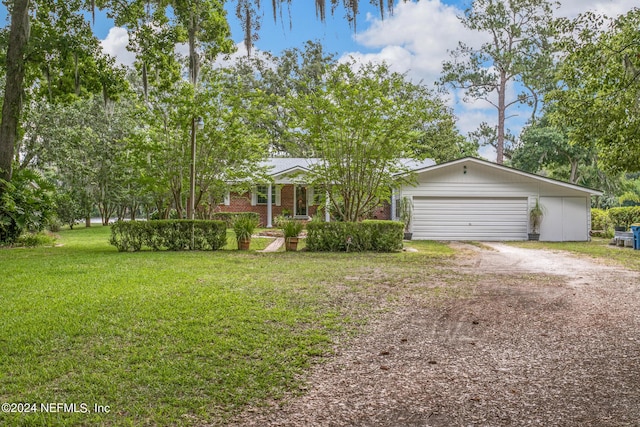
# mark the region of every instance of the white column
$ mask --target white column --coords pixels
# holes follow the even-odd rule
[[[330,198],[328,190],[326,193],[325,204],[325,222],[330,222]]]
[[[267,223],[266,227],[269,228],[273,228],[272,221],[272,185],[273,184],[269,183],[267,191]]]
[[[391,208],[390,219],[392,220],[396,220],[396,190],[394,189],[392,190],[391,199]]]

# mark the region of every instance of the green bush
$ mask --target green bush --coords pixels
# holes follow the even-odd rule
[[[631,224],[638,223],[640,222],[640,206],[634,206],[632,207],[620,207],[612,208],[607,211],[609,218],[611,222],[614,226],[622,226],[628,229]]]
[[[237,217],[242,216],[249,216],[255,219],[258,224],[260,220],[260,215],[255,212],[217,212],[213,214],[213,219],[223,221],[226,223],[226,228],[232,228],[233,224]]]
[[[307,233],[306,246],[309,251],[352,252],[372,251],[381,252],[391,252],[401,250],[403,237],[404,223],[396,221],[389,221],[372,220],[360,222],[319,222],[313,221],[307,224]]]
[[[15,246],[32,247],[45,246],[50,246],[54,244],[57,238],[54,235],[43,232],[39,232],[37,233],[26,233],[20,236],[15,243]]]
[[[53,217],[54,202],[53,198],[54,192],[53,185],[37,172],[26,169],[15,171],[12,181],[8,182],[0,180],[0,245],[11,245],[26,231],[35,232],[42,231]]]
[[[591,228],[593,236],[604,237],[613,237],[613,226],[609,217],[607,210],[592,208],[591,211]]]
[[[63,224],[68,225],[72,230],[76,221],[82,217],[80,207],[76,200],[73,197],[72,193],[68,191],[60,191],[56,197],[56,207],[55,212],[58,220]]]
[[[234,221],[232,226],[238,242],[250,240],[253,233],[255,229],[258,225],[258,220],[254,215],[248,214],[240,214],[235,217]]]
[[[111,237],[109,243],[116,247],[119,251],[139,251],[144,247],[148,247],[154,250],[218,250],[226,244],[226,225],[223,221],[187,220],[157,220],[153,221],[118,221],[111,226]]]
[[[289,219],[285,219],[279,222],[279,226],[283,231],[284,237],[287,238],[298,237],[301,232],[303,228],[303,224],[301,221]]]

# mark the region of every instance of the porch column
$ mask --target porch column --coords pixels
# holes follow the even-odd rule
[[[328,191],[326,192],[325,203],[325,222],[330,222],[330,196]]]
[[[396,191],[394,188],[392,191],[391,198],[391,202],[390,207],[391,205],[390,219],[392,220],[396,220],[396,195]]]
[[[267,193],[267,223],[266,227],[268,228],[272,228],[273,227],[272,223],[272,219],[273,215],[272,214],[272,184],[270,183],[268,184]]]

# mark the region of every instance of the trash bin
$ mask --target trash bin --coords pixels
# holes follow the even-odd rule
[[[633,232],[634,236],[634,249],[636,250],[640,250],[640,226],[631,226],[631,231]]]

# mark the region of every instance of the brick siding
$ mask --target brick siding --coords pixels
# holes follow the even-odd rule
[[[260,216],[261,226],[266,226],[267,222],[267,204],[251,205],[252,192],[247,192],[243,194],[231,193],[229,205],[220,204],[215,211],[222,212],[257,212]],[[280,202],[280,207],[273,203],[272,208],[273,218],[283,213],[283,210],[287,210],[291,215],[294,211],[294,185],[285,185],[281,187]],[[372,215],[372,219],[390,219],[390,214],[391,208],[389,203],[385,203],[376,209]],[[311,205],[308,210],[309,216],[313,216],[318,212],[319,205]]]

